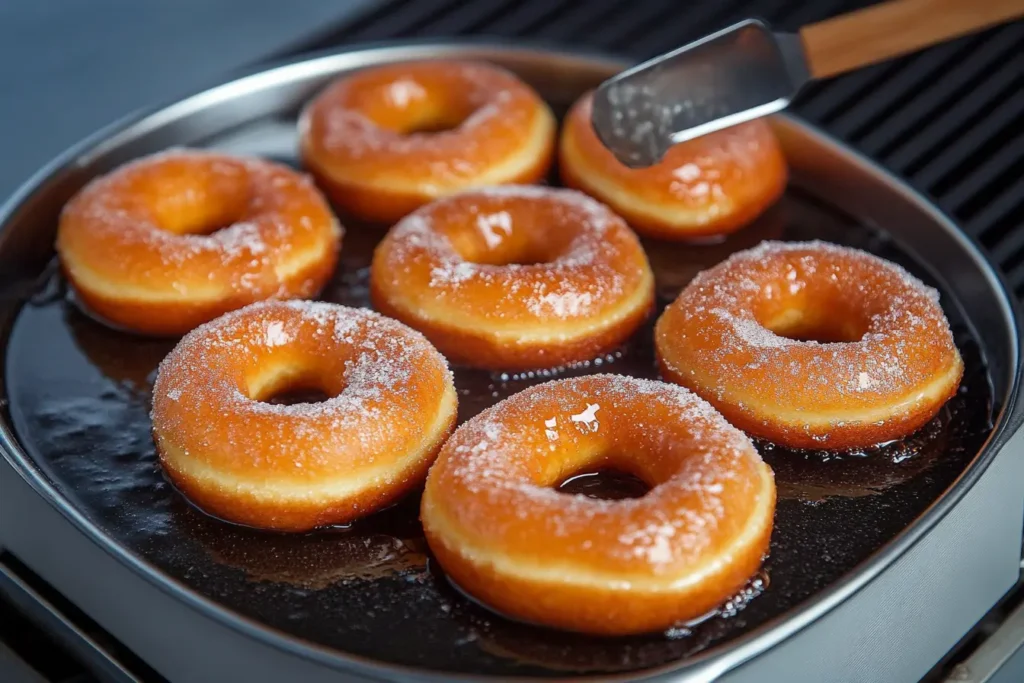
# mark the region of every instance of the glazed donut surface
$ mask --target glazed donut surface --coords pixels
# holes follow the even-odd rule
[[[445,445],[429,475],[421,506],[421,516],[430,548],[453,581],[472,596],[504,614],[525,621],[592,634],[619,635],[656,631],[707,613],[736,593],[759,568],[771,534],[775,497],[774,478],[747,437],[727,423],[710,405],[679,386],[622,376],[594,375],[536,385],[503,401],[461,425]],[[579,471],[610,466],[633,473],[653,486],[644,497],[625,500],[601,500],[556,492],[553,487]]]
[[[565,120],[559,144],[559,171],[564,184],[584,191],[609,205],[643,235],[668,240],[683,240],[731,233],[747,225],[777,200],[784,191],[788,172],[782,151],[769,125],[758,119],[672,146],[659,163],[647,168],[634,169],[621,164],[599,140],[591,124],[592,94],[588,92],[575,103]]]
[[[110,324],[138,332],[161,335],[181,334],[224,313],[260,300],[275,298],[303,298],[315,295],[331,276],[338,257],[343,231],[320,194],[307,178],[277,163],[196,150],[173,150],[137,160],[89,183],[62,210],[56,247],[64,270],[82,304]]]
[[[620,344],[648,317],[653,303],[654,277],[638,240],[621,219],[597,202],[576,191],[530,186],[502,186],[468,191],[436,201],[405,218],[392,229],[376,249],[371,270],[371,295],[375,308],[423,332],[450,361],[469,366],[499,369],[536,369],[589,359]]]
[[[427,202],[472,186],[535,182],[545,177],[554,153],[556,122],[546,103],[527,85],[510,72],[490,64],[468,61],[427,60],[374,67],[340,77],[307,106],[300,120],[301,153],[306,166],[311,169],[336,204],[355,217],[376,222],[393,222]]]
[[[199,507],[222,519],[261,528],[294,531],[347,522],[385,506],[423,481],[427,470],[454,423],[458,399],[445,361],[421,334],[373,312],[317,302],[261,302],[226,315],[187,334],[160,366],[153,390],[153,429],[161,464],[174,483]],[[318,403],[276,404],[266,401],[283,391],[297,388],[321,390],[331,398]]]
[[[698,275],[663,313],[655,328],[656,349],[663,375],[705,397],[733,424],[750,434],[793,448],[846,449],[870,446],[909,435],[930,420],[958,388],[964,367],[936,293],[897,265],[858,250],[820,242],[798,243],[766,242],[755,248],[734,254],[724,262]]]

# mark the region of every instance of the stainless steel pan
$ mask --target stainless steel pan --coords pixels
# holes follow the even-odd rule
[[[610,680],[657,676],[672,680],[914,680],[930,667],[1017,577],[1024,505],[1016,482],[1024,475],[1018,322],[1000,279],[973,243],[928,201],[857,153],[792,117],[773,119],[793,172],[786,198],[754,225],[724,243],[694,247],[648,243],[663,304],[698,270],[764,238],[820,238],[854,244],[901,262],[939,288],[969,368],[963,391],[930,429],[894,448],[856,458],[765,450],[780,482],[780,503],[763,592],[696,626],[641,638],[600,640],[515,625],[461,598],[428,559],[411,500],[347,532],[292,538],[241,530],[208,518],[188,506],[159,475],[148,434],[147,407],[152,369],[173,342],[142,339],[111,332],[81,314],[53,267],[52,242],[60,207],[87,180],[132,158],[175,145],[206,146],[295,162],[295,116],[300,106],[330,79],[346,71],[385,62],[441,56],[491,60],[519,73],[559,110],[624,65],[612,59],[530,48],[474,44],[419,44],[368,48],[306,59],[238,79],[117,124],[79,145],[29,180],[0,213],[0,272],[4,289],[4,413],[0,428],[0,538],[6,547],[168,678],[179,680],[438,680],[550,676]],[[324,296],[347,303],[365,305],[365,267],[379,230],[350,224],[338,277]],[[500,397],[546,377],[507,378],[460,370],[463,418]],[[650,376],[648,328],[600,369]]]

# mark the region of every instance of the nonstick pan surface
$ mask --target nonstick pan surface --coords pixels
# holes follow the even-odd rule
[[[907,202],[907,190],[857,157],[801,124],[781,116],[775,123],[794,168],[794,182],[781,201],[754,224],[724,241],[694,246],[644,242],[658,281],[659,310],[699,271],[765,239],[820,239],[859,247],[900,263],[938,289],[967,367],[961,391],[923,431],[903,441],[860,453],[793,452],[762,443],[763,454],[775,472],[780,494],[771,549],[764,570],[743,593],[703,621],[644,637],[601,639],[551,631],[508,621],[463,597],[430,558],[417,518],[417,496],[351,526],[295,536],[252,531],[215,520],[190,506],[164,478],[155,458],[148,415],[154,370],[176,341],[143,338],[107,329],[79,309],[52,261],[56,214],[67,197],[91,177],[125,160],[172,145],[202,146],[265,156],[295,165],[295,112],[334,73],[372,63],[440,54],[491,59],[521,73],[561,112],[583,91],[614,71],[612,63],[525,49],[466,46],[420,46],[359,52],[299,63],[201,94],[127,126],[74,154],[72,162],[39,178],[7,221],[0,245],[0,262],[23,265],[7,274],[6,291],[19,293],[5,329],[4,397],[14,438],[9,454],[26,477],[38,477],[56,492],[54,504],[75,509],[110,550],[137,558],[152,579],[281,647],[296,648],[341,668],[370,666],[381,676],[399,676],[404,671],[512,676],[606,675],[692,665],[750,642],[769,643],[771,634],[807,616],[832,596],[894,558],[899,541],[934,515],[985,463],[986,444],[1004,414],[1013,389],[1013,332],[1006,318],[1005,296],[981,258],[961,236],[940,235],[957,249],[951,262],[988,289],[945,281],[946,267],[921,258],[931,247],[904,225],[886,225],[834,200],[852,187],[868,188],[865,204],[891,193],[893,202]],[[505,375],[455,367],[462,420],[527,386],[559,377],[607,371],[655,378],[651,320],[622,349],[571,369]],[[384,230],[343,220],[348,228],[338,272],[321,299],[366,307],[370,253]],[[577,492],[630,487],[584,477],[571,484]]]

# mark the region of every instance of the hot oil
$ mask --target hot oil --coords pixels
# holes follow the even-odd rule
[[[632,474],[612,469],[602,469],[592,472],[586,472],[573,475],[562,482],[555,488],[561,493],[572,495],[580,495],[595,499],[612,500],[622,500],[642,497],[650,490],[650,486],[640,478]]]
[[[10,335],[6,363],[6,397],[20,442],[43,471],[80,511],[126,548],[175,579],[235,611],[296,636],[357,655],[405,665],[502,676],[631,670],[654,666],[711,649],[782,614],[844,575],[913,521],[962,473],[989,432],[991,393],[977,343],[958,319],[951,320],[967,367],[961,391],[929,426],[910,438],[859,454],[796,452],[764,444],[758,446],[776,474],[780,496],[768,564],[772,584],[749,587],[714,616],[661,634],[621,639],[594,639],[510,622],[463,598],[440,575],[422,537],[415,496],[350,526],[296,536],[261,532],[212,519],[187,503],[164,478],[153,447],[149,418],[150,392],[158,364],[176,340],[143,338],[113,331],[84,315],[73,303],[55,269],[45,274],[19,313]],[[880,233],[867,229],[794,191],[756,222],[731,238],[699,245],[644,243],[656,274],[659,312],[697,272],[765,239],[822,239],[863,248],[901,263],[920,276],[921,270]],[[652,336],[653,318],[620,350],[567,367],[512,374],[455,367],[461,421],[529,386],[557,378],[611,372],[656,379]],[[367,285],[372,251],[383,230],[349,224],[338,273],[321,298],[353,306],[369,306]],[[643,483],[585,472],[562,486],[564,492],[605,497],[643,495]],[[309,394],[284,400],[317,400]]]

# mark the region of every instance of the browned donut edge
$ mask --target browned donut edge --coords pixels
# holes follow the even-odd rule
[[[206,513],[227,521],[257,528],[288,532],[303,532],[330,525],[346,524],[395,502],[423,483],[429,470],[441,448],[455,428],[457,411],[453,409],[443,428],[433,440],[424,446],[422,457],[416,459],[411,467],[394,473],[393,482],[387,486],[364,490],[358,494],[339,499],[328,505],[291,501],[268,501],[244,492],[226,491],[194,477],[186,470],[178,467],[157,430],[153,431],[161,464],[171,480],[190,502]]]
[[[903,413],[893,413],[890,418],[880,423],[848,422],[817,427],[808,425],[787,424],[774,419],[772,415],[761,412],[754,413],[749,406],[742,410],[735,406],[719,400],[714,392],[708,392],[690,382],[686,375],[674,371],[669,363],[664,361],[660,347],[656,344],[656,358],[661,375],[668,381],[681,385],[701,396],[710,403],[732,424],[748,434],[790,448],[814,450],[848,450],[872,446],[911,435],[934,418],[941,409],[957,392],[964,368],[961,361],[957,380],[940,399],[918,405],[913,409]]]
[[[633,635],[663,631],[677,624],[703,616],[740,591],[759,569],[768,550],[773,524],[770,516],[762,532],[746,551],[733,557],[733,563],[694,590],[679,592],[644,592],[633,590],[618,591],[604,588],[574,586],[566,583],[541,582],[495,570],[492,564],[471,562],[425,524],[424,531],[432,552],[457,586],[505,616],[518,620],[591,635],[608,636]],[[771,493],[774,510],[774,486]]]
[[[468,367],[517,371],[551,368],[592,359],[615,349],[630,338],[635,331],[652,315],[654,308],[654,293],[653,284],[643,306],[636,308],[616,323],[608,326],[591,335],[563,342],[513,345],[502,341],[482,330],[466,330],[423,319],[391,304],[371,274],[370,287],[371,300],[375,309],[386,316],[396,319],[423,333],[451,363]]]
[[[87,313],[109,324],[134,332],[156,336],[175,336],[183,334],[226,313],[254,303],[251,296],[240,294],[231,297],[197,302],[184,297],[175,301],[153,302],[135,300],[129,297],[121,298],[108,297],[92,289],[86,280],[75,278],[74,269],[66,266],[61,269]],[[280,283],[278,299],[305,299],[315,297],[332,277],[339,257],[340,248],[334,246],[322,257]]]

